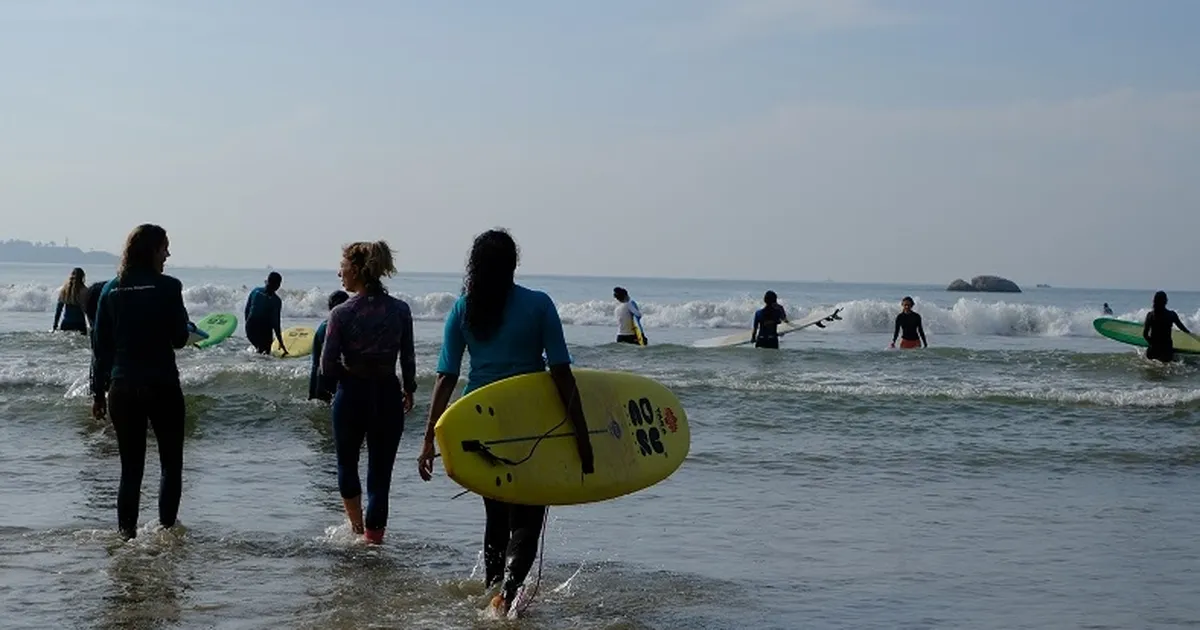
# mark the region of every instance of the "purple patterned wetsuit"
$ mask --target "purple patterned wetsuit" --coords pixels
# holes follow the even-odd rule
[[[405,302],[382,293],[356,295],[332,310],[329,316],[320,362],[322,373],[337,379],[338,385],[332,408],[332,424],[337,458],[339,491],[343,498],[351,499],[362,494],[358,470],[359,452],[365,436],[368,450],[367,501],[364,524],[369,533],[376,530],[381,537],[388,518],[388,497],[393,466],[404,424],[404,399],[416,390],[412,318],[410,308]],[[395,367],[399,359],[403,380],[397,378]]]

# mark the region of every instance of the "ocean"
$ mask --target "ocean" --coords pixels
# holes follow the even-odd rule
[[[574,360],[579,366],[636,371],[659,380],[679,394],[692,426],[691,454],[674,476],[648,489],[604,503],[550,508],[537,597],[523,618],[514,622],[486,618],[479,555],[483,526],[483,504],[437,471],[433,483],[419,482],[416,465],[444,319],[462,282],[455,274],[405,274],[387,283],[415,312],[420,392],[397,457],[386,545],[368,549],[348,534],[338,497],[328,408],[306,400],[309,359],[281,360],[251,354],[241,333],[218,347],[177,353],[188,406],[181,535],[156,528],[157,454],[149,448],[138,539],[122,544],[114,530],[119,461],[112,427],[90,418],[87,390],[89,350],[84,336],[50,332],[56,293],[70,266],[0,264],[0,622],[4,628],[799,628],[1170,628],[1200,626],[1200,503],[1200,366],[1186,362],[1161,367],[1094,333],[1090,325],[1106,301],[1121,318],[1142,319],[1154,291],[1033,288],[1019,294],[948,294],[943,286],[520,276],[519,282],[548,292],[557,303]],[[765,289],[775,290],[793,318],[827,307],[842,307],[842,321],[784,336],[781,351],[691,348],[691,342],[747,327]],[[266,271],[169,268],[183,283],[192,320],[217,311],[241,312],[248,289],[262,282]],[[319,323],[338,280],[333,271],[284,271],[284,325]],[[616,345],[611,288],[625,285],[642,308],[650,347]],[[901,296],[913,296],[930,340],[928,351],[886,351]],[[1200,293],[1172,292],[1170,304],[1193,330],[1200,330]],[[103,279],[114,271],[92,266],[89,280]]]

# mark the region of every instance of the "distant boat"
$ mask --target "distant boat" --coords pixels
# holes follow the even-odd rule
[[[1052,288],[1051,285],[1047,284],[1037,284],[1036,287],[1039,288]]]

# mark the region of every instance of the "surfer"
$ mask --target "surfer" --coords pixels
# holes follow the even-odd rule
[[[788,322],[788,320],[784,307],[777,302],[777,294],[769,289],[764,295],[764,307],[759,309],[755,312],[751,337],[751,341],[756,348],[779,349],[779,338],[777,332],[777,325]]]
[[[1104,303],[1103,306],[1103,315],[1108,316],[1114,315],[1113,314],[1113,312],[1108,303]]]
[[[1146,358],[1163,362],[1171,362],[1174,358],[1174,348],[1172,338],[1172,326],[1178,326],[1184,333],[1191,333],[1182,322],[1175,311],[1167,309],[1168,297],[1164,291],[1159,291],[1154,294],[1152,310],[1146,315],[1143,332],[1143,336],[1149,345],[1146,354]]]
[[[338,384],[332,402],[332,424],[336,455],[338,485],[345,511],[355,534],[363,534],[368,543],[382,544],[388,517],[390,484],[396,455],[403,430],[405,414],[413,408],[413,394],[417,388],[412,316],[408,304],[388,294],[381,280],[395,273],[392,250],[384,240],[372,243],[358,242],[345,246],[339,273],[343,286],[354,295],[330,311],[320,361],[320,372]],[[358,471],[359,456],[364,437],[368,446],[367,501],[365,516],[362,507],[362,488]],[[401,365],[402,381],[396,375],[397,359]]]
[[[618,321],[618,329],[617,342],[638,345],[648,345],[643,329],[640,342],[638,331],[640,327],[641,312],[636,303],[630,297],[626,289],[618,286],[613,289],[613,296],[619,303],[615,310],[615,315]]]
[[[310,374],[309,391],[308,400],[318,399],[327,402],[331,402],[333,394],[336,390],[336,382],[320,372],[320,362],[322,350],[327,328],[327,318],[319,324],[314,334]],[[331,293],[328,299],[327,308],[331,311],[337,306],[348,300],[349,296],[345,291],[338,290]]]
[[[85,272],[82,268],[74,268],[58,292],[58,297],[52,330],[61,330],[87,334],[88,330],[84,309],[87,303],[87,288]]]
[[[121,463],[120,483],[117,498],[118,530],[124,540],[135,538],[146,453],[147,424],[153,428],[159,452],[161,471],[158,507],[160,525],[167,529],[175,524],[181,498],[185,408],[174,351],[185,346],[189,337],[188,320],[179,280],[162,272],[169,254],[169,241],[163,227],[144,223],[133,230],[127,238],[117,275],[105,285],[99,297],[93,339],[92,393],[94,418],[101,419],[110,414],[117,439]]]
[[[277,292],[282,283],[282,275],[272,270],[267,277],[265,286],[254,288],[248,296],[244,311],[246,336],[259,354],[269,354],[272,343],[271,336],[273,332],[278,341],[283,355],[287,355],[281,332],[281,316],[282,302]]]
[[[897,336],[900,338],[900,348],[907,349],[928,346],[920,315],[913,310],[914,302],[911,297],[905,296],[901,302],[902,311],[896,317],[893,338],[889,348],[895,348]]]
[[[446,408],[459,378],[464,349],[470,353],[470,363],[463,395],[488,384],[517,375],[544,371],[547,366],[572,424],[584,474],[594,473],[592,448],[571,368],[562,326],[556,307],[547,294],[515,284],[514,276],[518,261],[518,248],[506,230],[490,230],[477,236],[470,251],[463,291],[447,317],[422,452],[418,459],[419,474],[426,482],[432,478],[435,433],[434,426]],[[546,506],[515,504],[484,498],[486,517],[483,548],[487,587],[504,582],[490,603],[498,613],[507,614],[533,564],[546,513]]]

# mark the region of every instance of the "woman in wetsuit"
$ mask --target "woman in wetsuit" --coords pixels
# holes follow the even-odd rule
[[[445,410],[459,377],[464,350],[469,350],[470,363],[463,395],[489,384],[512,376],[549,370],[572,424],[584,474],[593,473],[593,456],[560,319],[553,301],[544,293],[515,284],[514,275],[518,260],[517,244],[505,230],[490,230],[476,237],[471,250],[462,293],[447,317],[427,425],[424,447],[418,461],[419,474],[426,482],[432,478],[435,424]],[[486,520],[484,536],[484,558],[487,587],[504,582],[490,604],[499,612],[507,615],[534,562],[546,512],[546,506],[510,504],[484,497]]]
[[[927,347],[927,342],[923,328],[921,317],[917,312],[913,311],[914,302],[911,297],[905,296],[901,301],[902,312],[896,315],[893,339],[889,347],[895,348],[897,336],[901,341],[899,346],[903,349],[917,348],[922,346]]]
[[[338,486],[352,530],[372,544],[382,544],[388,518],[390,485],[395,458],[403,430],[405,414],[412,410],[416,374],[412,317],[408,304],[388,294],[381,280],[395,273],[392,252],[386,241],[358,242],[345,246],[339,274],[344,287],[353,296],[330,311],[320,361],[321,374],[338,384],[332,403],[332,426],[336,453]],[[358,471],[359,454],[365,437],[368,460],[366,512],[362,508],[362,488]],[[403,380],[397,377],[396,365],[399,360]]]
[[[59,291],[52,330],[59,330],[76,332],[87,334],[88,328],[84,310],[87,305],[88,291],[84,269],[75,267]]]
[[[1177,326],[1185,333],[1191,333],[1182,322],[1175,311],[1166,308],[1168,300],[1165,291],[1157,291],[1153,298],[1153,309],[1146,315],[1143,332],[1143,336],[1149,345],[1146,354],[1146,358],[1170,363],[1174,358],[1175,353],[1172,338],[1172,327]]]
[[[167,234],[159,225],[143,224],[134,229],[127,238],[117,276],[105,285],[99,296],[93,340],[92,392],[94,397],[93,414],[98,420],[110,414],[120,452],[121,470],[117,504],[119,534],[126,540],[135,538],[144,468],[148,425],[153,428],[159,452],[161,471],[158,506],[159,522],[165,529],[175,525],[182,489],[185,406],[174,351],[185,346],[190,335],[180,280],[163,273],[164,264],[169,255]]]

